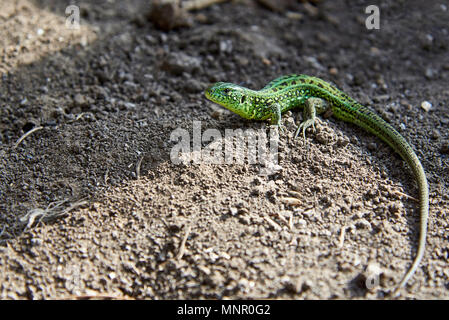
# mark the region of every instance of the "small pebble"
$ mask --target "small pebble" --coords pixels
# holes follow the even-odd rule
[[[85,96],[81,94],[77,93],[74,97],[74,99],[73,100],[76,105],[80,106],[84,106],[87,102]]]
[[[306,220],[302,219],[299,219],[297,222],[298,227],[303,228],[307,226],[307,224]]]
[[[195,79],[191,79],[187,81],[186,82],[184,86],[184,90],[189,93],[194,93],[201,92],[205,87],[205,85],[199,81]]]
[[[375,47],[371,47],[370,49],[370,53],[376,56],[379,56],[381,53],[382,52],[378,49],[380,48]]]
[[[432,47],[434,43],[434,37],[430,34],[420,34],[418,37],[418,39],[420,43],[422,48],[426,50],[430,50]]]
[[[298,12],[294,12],[290,11],[286,13],[286,17],[289,19],[295,20],[299,20],[298,21],[303,19],[304,17],[304,15]]]
[[[334,67],[331,67],[329,70],[329,72],[330,74],[335,76],[336,75],[338,74],[338,69]]]
[[[371,230],[372,228],[370,223],[365,219],[360,219],[354,223],[354,225],[356,229],[360,229]]]
[[[433,139],[437,139],[441,137],[441,135],[439,131],[440,130],[434,129],[433,128],[431,135],[431,136]]]
[[[373,151],[377,149],[377,144],[374,142],[372,142],[368,144],[368,147],[367,145],[368,150]]]
[[[258,186],[262,184],[262,180],[258,177],[257,177],[251,182],[255,185]]]
[[[421,104],[421,108],[427,112],[432,108],[432,104],[431,103],[427,101],[423,101]]]
[[[445,141],[441,144],[440,148],[440,152],[443,154],[449,154],[449,141]]]
[[[425,71],[425,77],[430,80],[430,79],[434,79],[437,75],[437,71],[436,70],[431,68],[427,68]]]

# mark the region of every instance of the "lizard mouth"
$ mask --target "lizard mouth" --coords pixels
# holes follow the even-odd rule
[[[210,87],[205,90],[205,95],[207,99],[211,100],[212,96],[211,97],[212,93],[212,87]]]
[[[209,87],[205,90],[205,94],[206,98],[216,103],[219,103],[224,98],[218,88],[221,83],[217,83]]]
[[[216,103],[224,107],[228,108],[228,105],[226,97],[225,97],[217,90],[213,87],[209,87],[211,88],[206,89],[204,94],[207,99],[214,103]]]

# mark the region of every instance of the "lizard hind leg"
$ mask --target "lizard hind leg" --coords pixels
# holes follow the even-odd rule
[[[312,127],[315,132],[315,124],[316,114],[324,112],[328,108],[328,103],[324,100],[320,98],[316,98],[312,97],[307,99],[305,103],[303,114],[303,121],[298,127],[295,134],[295,138],[297,138],[302,130],[304,141],[305,139],[305,132],[308,127],[312,126]]]

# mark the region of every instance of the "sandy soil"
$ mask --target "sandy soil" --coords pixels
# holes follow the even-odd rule
[[[266,123],[244,120],[206,101],[202,91],[215,81],[236,82],[257,90],[278,76],[289,73],[303,73],[329,80],[359,101],[373,108],[413,145],[426,170],[430,186],[430,216],[428,246],[422,265],[402,293],[402,299],[449,299],[449,108],[449,8],[440,1],[378,1],[381,12],[380,30],[365,29],[365,8],[373,1],[321,1],[315,6],[287,0],[287,6],[276,12],[253,1],[226,2],[188,13],[186,27],[161,32],[148,18],[150,3],[144,0],[122,1],[79,1],[81,19],[80,30],[66,29],[65,2],[52,0],[7,0],[0,3],[0,299],[43,299],[101,295],[143,299],[263,298],[286,299],[382,299],[408,268],[415,254],[419,225],[416,182],[403,161],[389,147],[361,129],[331,118],[319,121],[316,132],[308,131],[306,141],[293,138],[295,123],[302,118],[296,111],[283,117],[286,131],[280,135],[277,171],[261,176],[265,164],[208,164],[174,164],[169,155],[176,142],[169,139],[176,128],[192,133],[193,121],[201,121],[202,130],[217,129],[225,138],[225,129],[266,129]],[[376,286],[370,289],[365,285],[373,274]],[[429,111],[420,105],[426,101],[432,105]],[[284,198],[294,198],[289,205]]]

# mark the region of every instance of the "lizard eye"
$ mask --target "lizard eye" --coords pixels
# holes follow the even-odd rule
[[[243,103],[245,102],[246,98],[246,97],[247,96],[243,95],[240,100],[240,103],[244,104]]]

